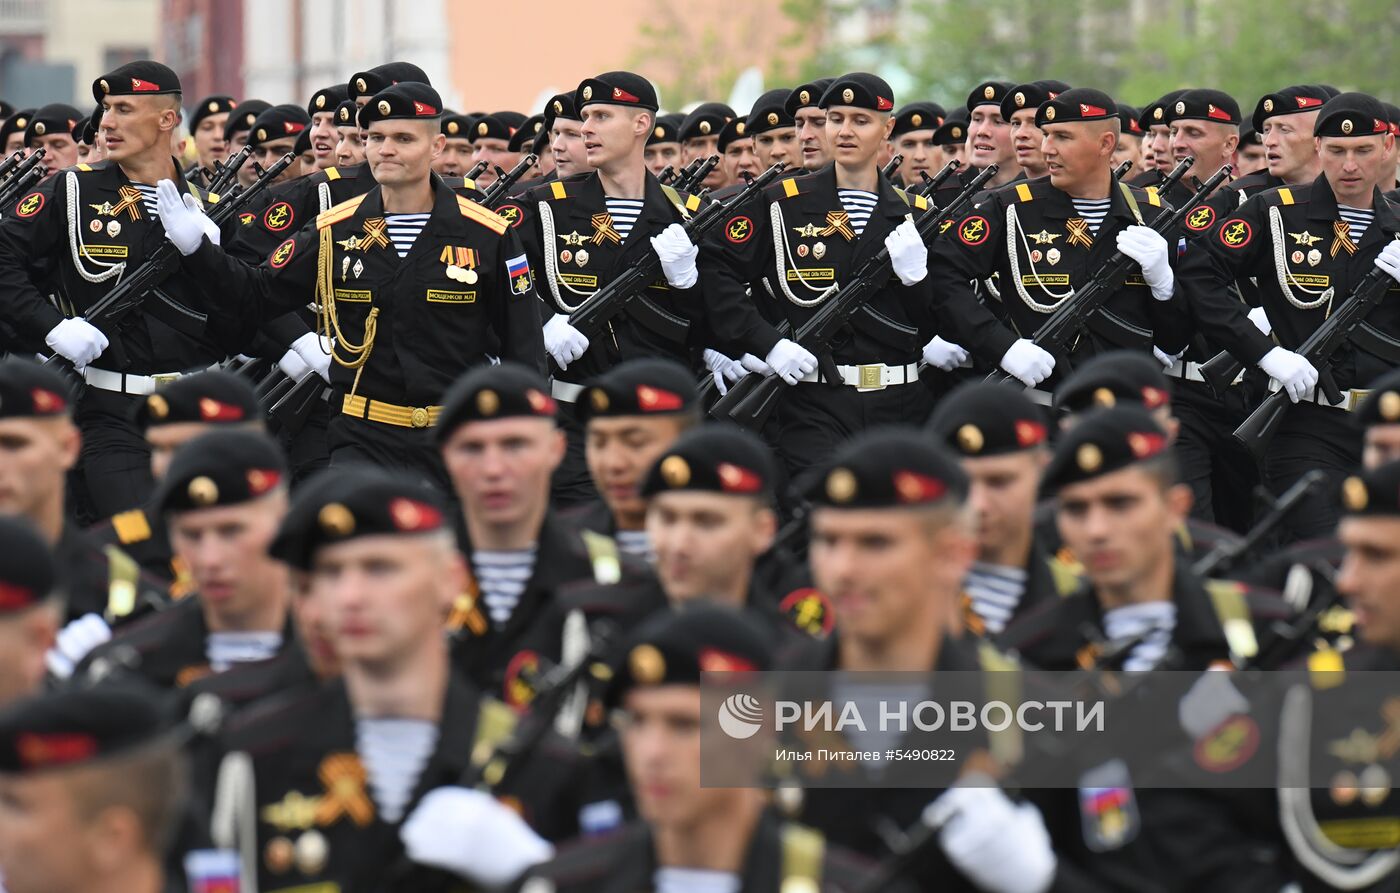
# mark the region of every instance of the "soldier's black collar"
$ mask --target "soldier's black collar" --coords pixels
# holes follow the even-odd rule
[[[434,199],[434,204],[428,224],[439,224],[461,216],[456,195],[436,173],[431,173],[430,178]],[[376,185],[365,196],[356,209],[352,219],[357,225],[366,220],[385,216],[382,198],[382,187]],[[420,237],[414,244],[415,249],[428,240]],[[390,252],[397,262],[398,256],[391,246],[384,249]],[[430,227],[425,227],[425,234],[429,231]]]
[[[1336,198],[1325,173],[1316,178],[1311,186],[1308,201],[1308,219],[1333,222],[1341,219]],[[1372,227],[1368,227],[1364,242],[1377,231],[1393,234],[1400,230],[1392,203],[1385,198],[1378,188],[1373,188],[1372,202],[1375,214]]]
[[[879,175],[877,190],[877,205],[874,213],[893,219],[901,218],[910,212],[910,206],[900,195],[895,186],[889,179]],[[804,184],[810,183],[810,186],[804,186],[803,192],[837,194],[837,186],[835,174],[835,163],[833,162],[813,173],[804,180]]]
[[[1013,181],[999,188],[997,192],[1008,192],[1016,190],[1018,186],[1028,187],[1033,191],[1039,213],[1054,219],[1065,220],[1080,216],[1073,204],[1072,198],[1064,191],[1054,186],[1048,175],[1030,180]],[[1128,223],[1136,223],[1137,220],[1122,191],[1115,183],[1110,190],[1108,216],[1121,219]],[[1146,201],[1139,201],[1139,213],[1147,219],[1148,213]]]

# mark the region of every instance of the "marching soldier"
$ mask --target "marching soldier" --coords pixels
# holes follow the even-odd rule
[[[336,144],[338,140],[336,116],[336,109],[339,103],[348,99],[348,90],[345,84],[334,84],[316,91],[308,102],[307,112],[311,119],[310,134],[311,150],[316,170],[324,170],[336,165],[335,152]]]
[[[648,138],[644,156],[648,170],[655,176],[659,177],[668,167],[678,172],[682,166],[681,157],[681,147],[678,136],[678,131],[681,121],[680,115],[658,115],[652,134]],[[569,102],[572,105],[572,96],[568,96]]]
[[[192,167],[185,171],[187,179],[201,178],[195,181],[205,185],[203,171],[212,171],[216,162],[226,162],[230,154],[224,136],[225,126],[237,103],[230,96],[218,94],[205,97],[194,106],[189,123],[196,159]]]
[[[826,131],[826,111],[819,103],[834,78],[820,78],[812,82],[797,87],[790,93],[784,108],[793,118],[800,150],[800,162],[802,169],[808,172],[816,172],[827,166],[833,158]]]
[[[904,159],[896,173],[896,177],[906,189],[920,186],[922,182],[921,174],[934,174],[943,166],[936,163],[938,154],[933,143],[933,134],[943,122],[946,115],[942,107],[933,102],[916,102],[905,105],[894,115],[894,124],[890,134],[893,151]]]
[[[755,176],[761,172],[755,155],[753,135],[748,131],[746,118],[735,118],[726,123],[721,130],[717,145],[717,151],[721,157],[719,169],[723,171],[723,179],[722,186],[716,197],[721,199],[736,188],[741,188],[745,181],[743,175]]]
[[[30,118],[28,126],[24,130],[24,146],[31,152],[39,148],[46,150],[42,163],[47,176],[77,164],[77,144],[72,135],[73,128],[84,116],[72,106],[60,102],[39,107]]]
[[[720,133],[727,123],[737,118],[735,111],[726,104],[718,102],[707,102],[699,105],[684,117],[677,134],[682,146],[682,165],[688,165],[697,160],[720,154],[718,145]],[[722,168],[717,165],[700,184],[699,188],[714,190],[722,187],[725,183]]]
[[[1132,166],[1123,179],[1131,182],[1144,173],[1147,166],[1143,153],[1143,142],[1144,132],[1139,122],[1142,113],[1136,108],[1118,102],[1120,129],[1118,142],[1111,160],[1115,170],[1125,162],[1132,162]]]
[[[39,690],[45,678],[45,655],[54,643],[63,615],[62,596],[55,587],[58,573],[50,547],[30,524],[17,518],[0,518],[0,586],[6,594],[0,605],[0,638],[5,643],[0,652],[0,708]]]
[[[272,104],[258,99],[244,99],[229,114],[224,126],[224,140],[229,157],[242,150],[246,145],[254,123],[258,115],[272,107]],[[237,174],[238,182],[246,188],[257,178],[256,168],[250,164],[244,164]]]
[[[999,168],[998,172],[987,184],[988,189],[995,189],[1024,176],[1017,162],[1017,152],[1012,140],[1010,122],[1001,115],[1002,102],[1012,93],[1013,83],[988,80],[974,88],[967,97],[966,106],[969,116],[967,131],[967,141],[970,165],[979,170],[995,163]],[[965,177],[971,172],[963,172]]]
[[[574,93],[562,93],[555,96],[547,103],[545,111],[545,126],[549,133],[549,149],[554,165],[553,180],[560,180],[592,170],[581,131],[582,122],[580,115],[574,104]],[[525,190],[519,189],[519,193],[523,194]],[[652,137],[648,137],[650,147]],[[503,211],[510,206],[502,206]]]
[[[253,123],[247,142],[252,151],[249,160],[265,169],[270,167],[288,152],[293,152],[311,123],[310,118],[301,107],[290,104],[275,105],[260,113]],[[299,179],[304,175],[301,159],[297,157],[278,177],[271,185],[284,184]]]
[[[527,117],[515,111],[501,111],[475,118],[468,137],[472,145],[473,153],[471,161],[474,165],[484,162],[488,165],[475,179],[483,188],[492,185],[498,177],[497,168],[508,172],[519,162],[521,153],[510,148],[512,138]]]
[[[796,175],[801,170],[795,123],[792,116],[786,109],[786,102],[792,91],[786,88],[776,88],[761,95],[755,102],[745,123],[745,132],[753,138],[758,171],[764,171],[776,163],[783,163],[789,166],[783,173]]]
[[[357,104],[348,100],[337,106],[336,113],[338,139],[335,152],[337,170],[362,167],[365,160],[363,143],[357,120]]]
[[[1344,398],[1335,406],[1316,390],[1318,371],[1309,360],[1293,351],[1374,266],[1400,268],[1400,246],[1392,245],[1400,228],[1393,205],[1376,189],[1386,163],[1383,156],[1394,141],[1383,108],[1372,97],[1354,93],[1337,96],[1325,105],[1314,126],[1323,172],[1309,187],[1283,187],[1256,195],[1215,225],[1211,235],[1193,242],[1184,259],[1180,281],[1194,317],[1207,339],[1219,344],[1247,366],[1257,366],[1271,379],[1270,390],[1285,389],[1294,403],[1264,459],[1263,476],[1271,489],[1280,493],[1308,470],[1320,468],[1337,482],[1360,462],[1360,443],[1347,415],[1364,392],[1351,390],[1393,367],[1397,353],[1390,347],[1400,329],[1383,306],[1371,315],[1364,328],[1376,334],[1363,344],[1347,343],[1333,356],[1333,377]],[[1325,535],[1334,527],[1338,509],[1329,494],[1307,499],[1285,524],[1295,538]],[[1229,293],[1230,282],[1253,276],[1277,342],[1264,335],[1247,317],[1242,304]]]
[[[1176,99],[1187,91],[1173,89],[1154,102],[1144,107],[1139,123],[1145,133],[1143,146],[1145,159],[1150,159],[1149,170],[1133,181],[1132,185],[1146,187],[1158,185],[1172,169],[1176,163],[1170,150],[1170,129],[1166,120],[1167,107],[1173,107]]]
[[[37,109],[31,108],[25,108],[17,111],[5,119],[0,125],[0,146],[3,146],[4,155],[8,157],[17,151],[25,150],[24,139],[24,134],[30,118]]]
[[[474,121],[471,116],[458,113],[447,113],[441,118],[440,129],[445,139],[443,151],[433,161],[433,171],[443,177],[462,177],[472,166],[472,149],[468,134]]]
[[[287,508],[287,468],[279,446],[264,433],[229,430],[211,432],[195,439],[178,452],[156,495],[153,511],[168,528],[173,553],[189,571],[194,591],[176,604],[121,631],[112,641],[94,650],[77,670],[80,676],[104,657],[117,661],[130,654],[133,673],[163,688],[182,688],[207,675],[224,671],[237,664],[273,658],[289,640],[288,613],[291,586],[286,567],[266,554]],[[70,648],[64,655],[76,659]]]
[[[1043,80],[1014,86],[1001,101],[1000,117],[1010,125],[1010,139],[1014,152],[1016,164],[1020,166],[1024,179],[1036,179],[1048,175],[1048,168],[1041,146],[1043,135],[1036,123],[1037,112],[1041,104],[1070,89],[1068,84],[1052,80]]]
[[[331,379],[341,413],[329,425],[331,463],[358,461],[413,470],[431,480],[444,480],[430,430],[440,409],[437,400],[460,371],[485,359],[487,350],[499,350],[503,357],[542,367],[542,351],[530,264],[503,220],[477,204],[457,196],[430,171],[431,156],[441,148],[439,96],[426,84],[404,81],[374,96],[360,114],[369,135],[368,164],[378,184],[366,194],[338,205],[284,241],[257,269],[229,256],[203,238],[202,221],[161,189],[168,235],[186,257],[186,265],[211,280],[225,282],[252,318],[265,320],[304,304],[313,295],[321,302],[319,334],[334,341]],[[172,214],[180,221],[170,230]]]
[[[1240,110],[1237,102],[1225,92],[1211,89],[1192,89],[1182,94],[1164,108],[1165,120],[1169,130],[1168,144],[1171,157],[1168,170],[1187,157],[1194,157],[1194,164],[1163,199],[1170,204],[1183,204],[1194,191],[1192,178],[1203,181],[1215,173],[1222,165],[1235,163],[1239,139]]]
[[[951,110],[943,123],[934,132],[933,143],[941,152],[938,167],[944,166],[951,161],[958,161],[961,167],[969,164],[967,153],[966,131],[968,115],[965,107]],[[939,205],[938,195],[930,198]],[[953,195],[945,194],[950,200]]]

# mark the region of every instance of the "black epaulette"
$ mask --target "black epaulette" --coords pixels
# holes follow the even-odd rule
[[[1300,186],[1281,186],[1259,193],[1255,197],[1260,198],[1267,206],[1285,206],[1308,203],[1310,199],[1311,183]]]

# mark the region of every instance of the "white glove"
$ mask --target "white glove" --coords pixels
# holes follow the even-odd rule
[[[1028,387],[1034,387],[1050,376],[1054,369],[1055,361],[1053,355],[1036,345],[1032,341],[1022,338],[1013,343],[1000,360],[999,365],[1008,373],[1019,380]]]
[[[89,653],[112,638],[111,630],[103,619],[95,613],[88,613],[66,625],[57,635],[53,647],[45,654],[45,662],[50,673],[59,679],[69,679],[76,668]]]
[[[47,333],[45,340],[50,349],[72,361],[77,368],[82,369],[94,361],[109,346],[109,340],[101,331],[80,317],[64,319]]]
[[[1221,670],[1204,672],[1178,704],[1178,717],[1181,727],[1194,740],[1198,740],[1232,716],[1249,712],[1250,703],[1231,682],[1230,674]]]
[[[789,385],[795,385],[803,377],[815,371],[818,365],[817,357],[795,342],[788,339],[779,340],[762,361]]]
[[[749,370],[741,363],[717,351],[708,348],[703,351],[703,356],[706,367],[711,373],[721,395],[727,394],[728,385],[748,374]]]
[[[308,332],[301,336],[292,343],[291,350],[295,352],[305,365],[315,372],[329,384],[330,379],[331,349],[331,342],[313,332]]]
[[[1400,282],[1400,242],[1391,239],[1383,248],[1374,261],[1375,266],[1381,269],[1398,282]]]
[[[1272,331],[1272,324],[1268,317],[1264,307],[1256,307],[1249,311],[1247,315],[1248,319],[1252,322],[1259,331],[1266,336],[1270,335]]]
[[[312,372],[311,368],[298,353],[295,349],[289,348],[277,362],[279,369],[290,379],[299,382]]]
[[[698,270],[696,265],[699,249],[690,239],[681,225],[674,222],[656,236],[651,237],[650,241],[661,263],[666,280],[673,288],[686,289],[693,287],[698,280]]]
[[[1142,270],[1145,281],[1151,289],[1155,299],[1162,301],[1171,300],[1174,280],[1169,261],[1169,247],[1164,237],[1149,227],[1141,225],[1130,225],[1117,234],[1116,245],[1120,252],[1138,262]]]
[[[1164,371],[1172,368],[1181,355],[1180,353],[1175,355],[1169,354],[1154,345],[1152,349],[1154,357],[1162,364]]]
[[[445,870],[474,883],[493,887],[506,884],[518,877],[531,867],[552,857],[553,847],[536,834],[518,814],[483,792],[461,787],[441,787],[429,791],[403,823],[399,833],[407,855],[414,863]]]
[[[157,198],[157,211],[167,237],[183,255],[193,254],[199,247],[212,224],[195,203],[192,196],[182,196],[171,180],[160,180],[156,186]]]
[[[1296,403],[1308,395],[1317,385],[1319,376],[1317,371],[1310,362],[1300,355],[1281,347],[1274,347],[1259,360],[1258,367],[1279,383],[1282,388],[1286,390],[1292,402]]]
[[[1015,804],[997,787],[956,786],[944,792],[925,810],[924,821],[931,825],[941,825],[939,843],[951,863],[980,889],[992,893],[1044,893],[1054,880],[1056,859],[1041,813],[1032,803]]]
[[[546,349],[561,370],[567,369],[568,365],[582,356],[589,346],[589,339],[569,324],[567,315],[556,314],[544,325],[543,332]]]
[[[928,249],[914,224],[911,220],[906,220],[886,236],[885,245],[888,251],[893,269],[902,283],[907,286],[913,285],[923,280],[927,274]]]
[[[961,346],[936,336],[923,347],[922,355],[924,362],[933,367],[946,371],[951,371],[957,368],[968,359],[969,353]]]
[[[773,373],[773,369],[761,359],[749,353],[745,353],[740,357],[739,361],[744,368],[750,372],[766,376]]]

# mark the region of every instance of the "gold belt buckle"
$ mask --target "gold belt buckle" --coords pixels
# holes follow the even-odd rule
[[[1345,406],[1347,412],[1356,411],[1371,393],[1371,389],[1353,389],[1349,392]]]
[[[410,423],[412,428],[424,428],[429,425],[430,417],[428,410],[422,407],[417,407],[412,409],[410,416]]]
[[[150,376],[154,381],[154,386],[157,390],[177,380],[182,376],[178,373],[170,373]]]
[[[857,391],[864,391],[883,390],[886,386],[883,376],[884,364],[865,364],[857,366],[858,372],[858,380]]]

